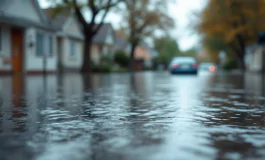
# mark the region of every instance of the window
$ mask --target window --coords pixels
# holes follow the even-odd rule
[[[45,56],[43,55],[52,56],[53,54],[53,41],[52,36],[43,34],[41,33],[37,33],[37,37],[36,54],[38,56]]]
[[[71,58],[75,57],[76,53],[76,45],[74,40],[70,40],[70,58]]]
[[[36,48],[36,55],[39,56],[43,56],[44,54],[44,35],[40,33],[37,33],[37,40],[36,45],[37,43]]]

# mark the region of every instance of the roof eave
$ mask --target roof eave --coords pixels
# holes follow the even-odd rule
[[[54,32],[58,30],[59,29],[54,26],[55,25],[49,24],[43,24],[36,22],[15,17],[5,16],[6,15],[2,16],[4,15],[0,16],[0,22],[2,23],[11,25],[20,27],[25,28],[30,27],[34,27],[49,31],[54,31]]]

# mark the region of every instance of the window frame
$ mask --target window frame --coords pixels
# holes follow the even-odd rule
[[[36,51],[35,55],[38,57],[43,57],[45,56],[46,58],[51,57],[53,57],[54,54],[53,51],[54,44],[53,43],[54,39],[53,41],[53,35],[51,34],[39,31],[37,31],[36,36]]]
[[[36,51],[35,55],[38,57],[43,57],[45,53],[43,52],[45,52],[44,49],[43,44],[44,46],[44,34],[40,32],[37,32],[36,35]]]
[[[76,60],[77,56],[76,58],[77,45],[76,41],[72,39],[70,39],[69,42],[70,43],[69,46],[70,47],[69,50],[69,59],[72,60]]]
[[[1,30],[3,30],[1,26],[0,27],[0,54],[2,54],[3,46],[3,31]]]

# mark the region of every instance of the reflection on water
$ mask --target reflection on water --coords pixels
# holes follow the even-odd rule
[[[263,77],[255,74],[236,75],[226,74],[208,74],[171,76],[167,73],[144,72],[132,74],[101,74],[90,75],[68,74],[60,76],[50,75],[46,77],[38,76],[6,76],[0,78],[0,159],[38,159],[42,160],[57,159],[90,159],[94,160],[113,159],[161,160],[192,159],[264,159],[265,141],[264,137],[265,117],[264,107],[265,98]]]

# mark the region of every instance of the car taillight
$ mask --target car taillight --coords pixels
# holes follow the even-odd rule
[[[176,64],[175,65],[174,63],[173,68],[179,68],[180,65]]]
[[[197,64],[193,64],[193,68],[198,68],[198,65]]]
[[[209,69],[209,71],[214,72],[216,69],[216,67],[214,66],[210,66]]]

